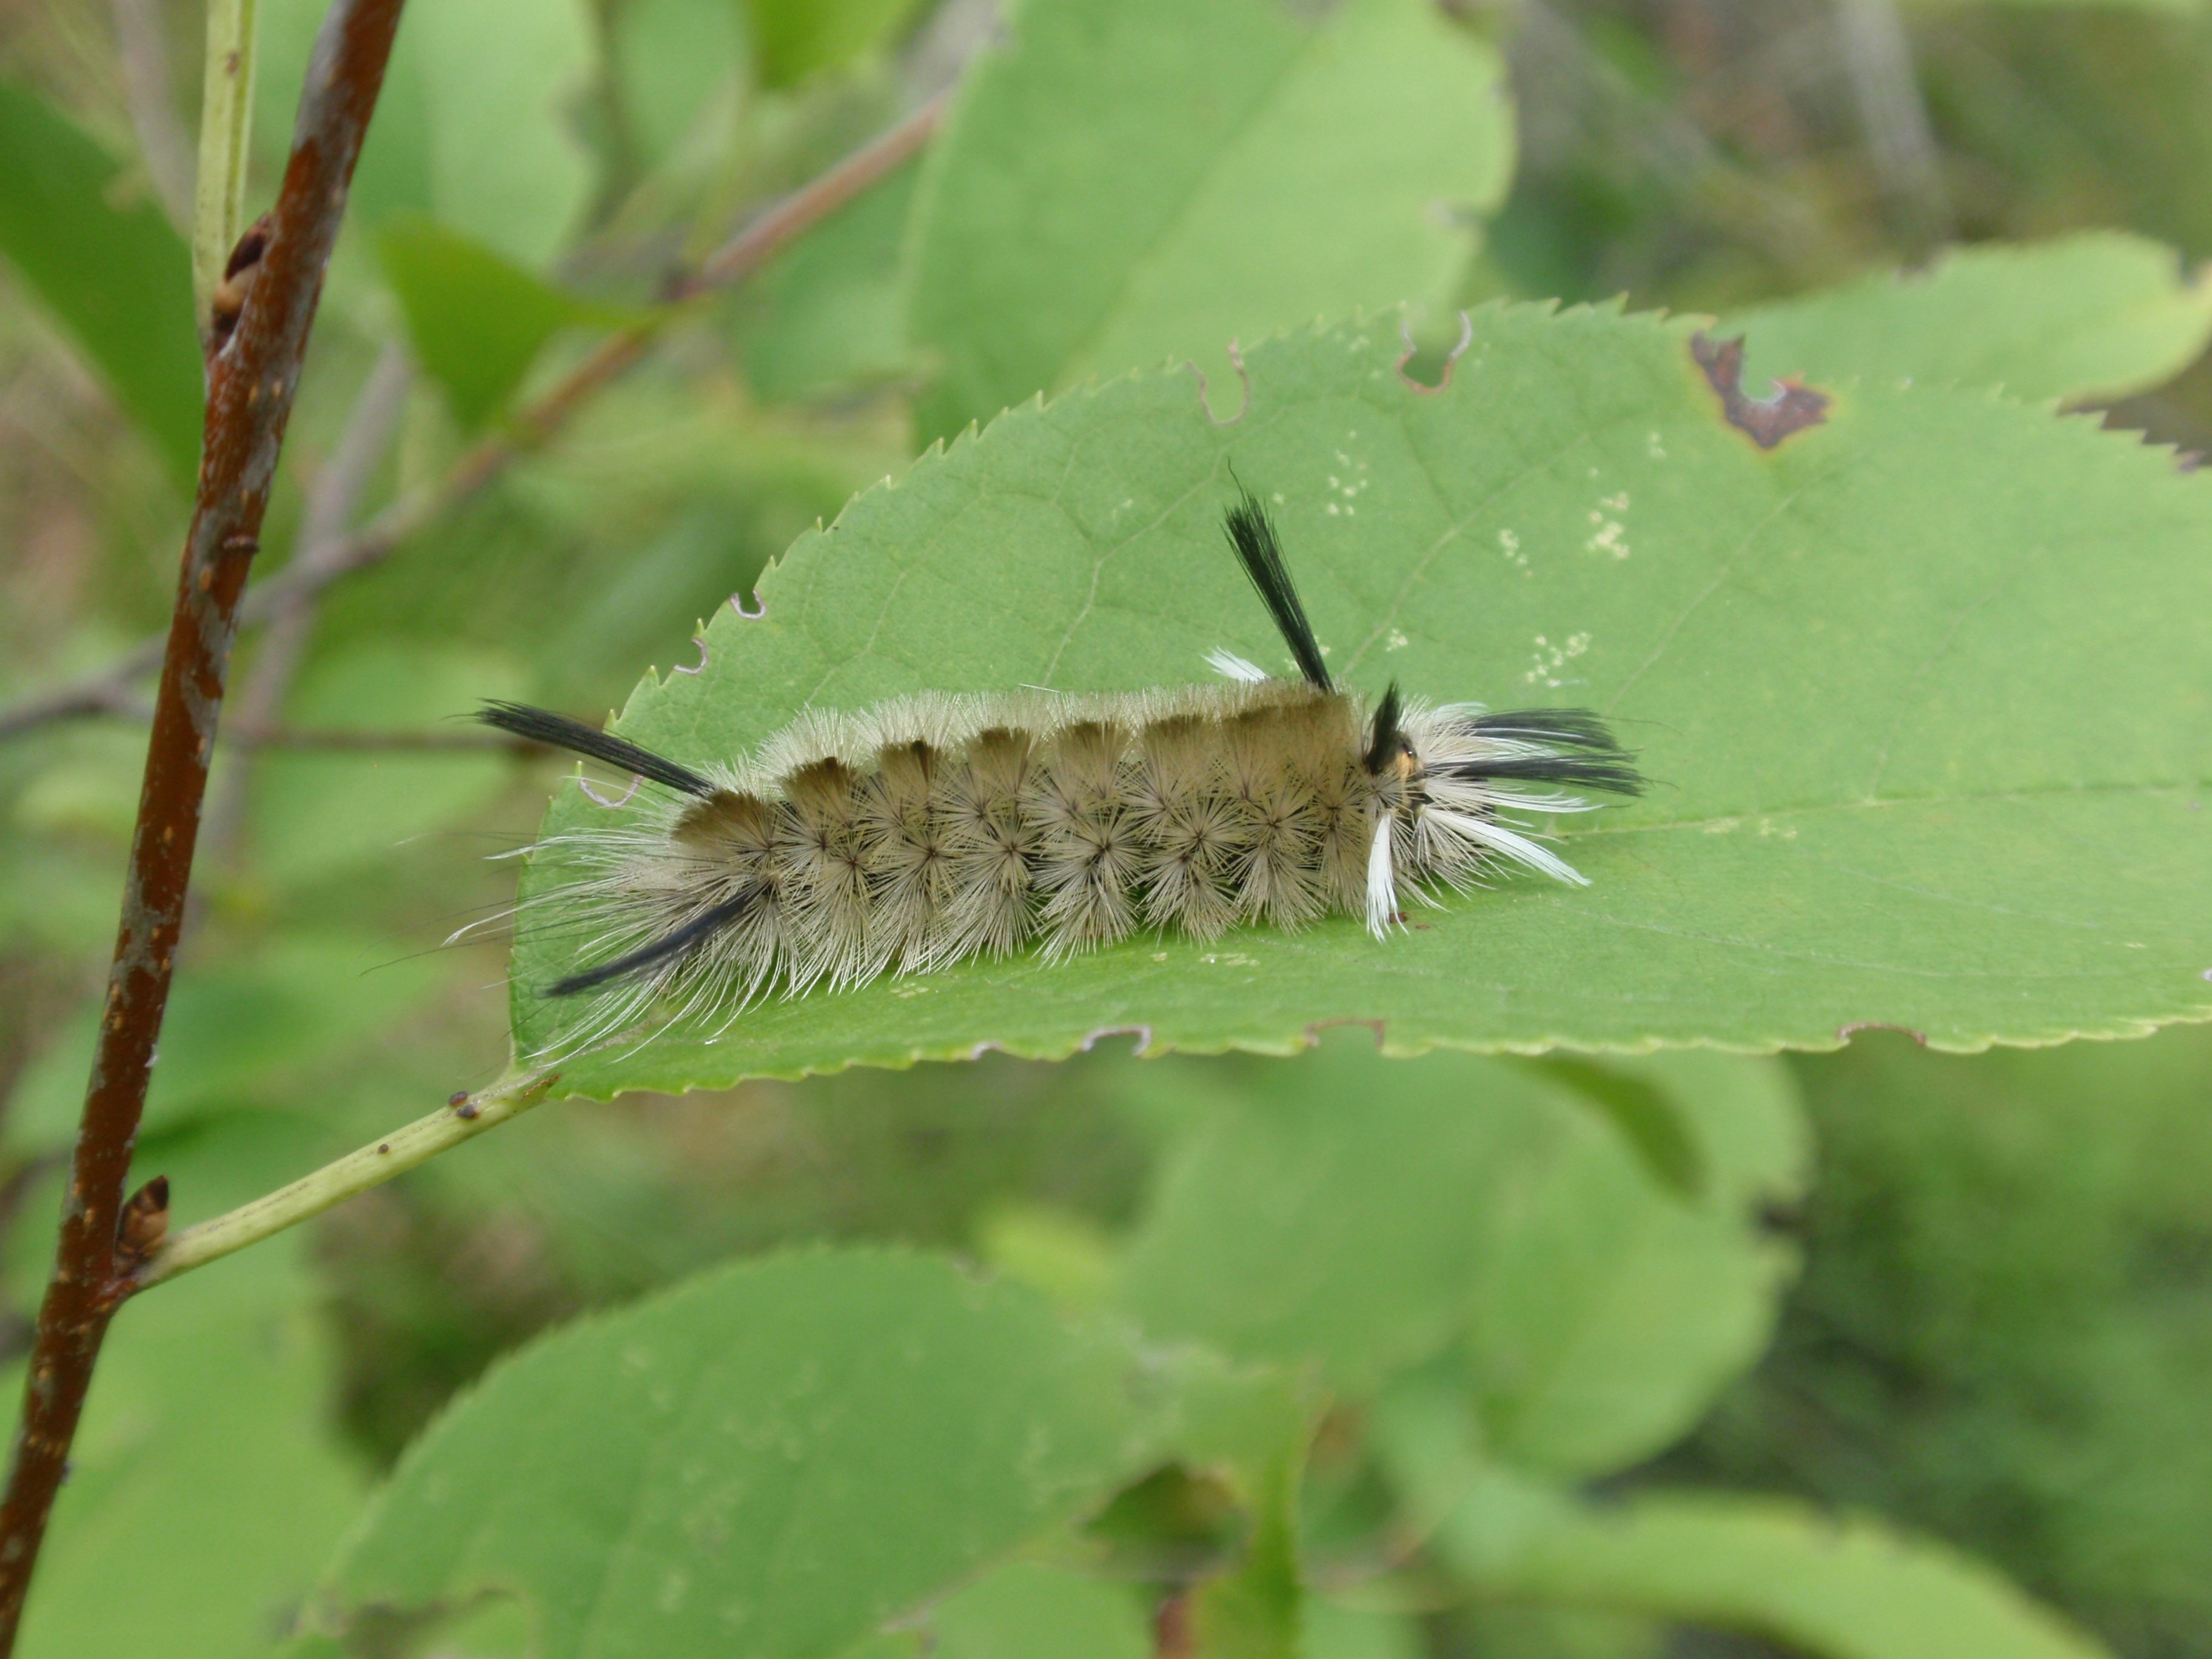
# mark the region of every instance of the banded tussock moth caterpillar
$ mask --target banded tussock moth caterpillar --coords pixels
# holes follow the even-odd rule
[[[685,765],[553,713],[508,702],[486,705],[483,722],[634,774],[652,805],[621,826],[558,833],[532,850],[574,867],[576,876],[525,906],[580,938],[574,967],[548,994],[593,999],[567,1045],[581,1046],[652,1019],[732,1018],[754,998],[779,988],[791,996],[1035,948],[1055,962],[1144,930],[1176,929],[1204,941],[1243,924],[1297,928],[1337,912],[1360,918],[1378,940],[1405,922],[1401,902],[1442,885],[1463,891],[1516,865],[1575,884],[1585,879],[1505,813],[1590,811],[1576,789],[1634,796],[1644,781],[1598,715],[1578,708],[1502,711],[1405,699],[1395,682],[1373,702],[1334,685],[1265,507],[1247,491],[1225,514],[1226,537],[1302,673],[1283,680],[1222,651],[1208,659],[1224,683],[1122,694],[918,694],[852,713],[807,710],[747,757]]]

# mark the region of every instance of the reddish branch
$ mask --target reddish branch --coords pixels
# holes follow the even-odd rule
[[[166,1203],[156,1191],[125,1207],[124,1192],[169,987],[232,641],[318,301],[359,149],[382,82],[402,0],[334,0],[311,58],[290,155],[265,252],[236,331],[209,360],[209,392],[198,489],[158,689],[118,933],[61,1225],[54,1272],[39,1316],[15,1455],[0,1512],[0,1659],[10,1654],[28,1585],[106,1330],[129,1290],[129,1270],[166,1219]]]

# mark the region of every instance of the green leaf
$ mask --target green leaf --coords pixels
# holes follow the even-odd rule
[[[1544,1519],[1517,1514],[1521,1534],[1505,1556],[1467,1576],[1478,1593],[1504,1599],[1549,1600],[1638,1613],[1765,1638],[1817,1659],[2098,1659],[2108,1651],[2096,1640],[2031,1601],[1996,1571],[1929,1540],[1905,1538],[1872,1518],[1837,1519],[1789,1500],[1682,1495],[1638,1497],[1611,1507],[1586,1507],[1562,1500]],[[1455,1528],[1486,1525],[1489,1516],[1455,1515],[1437,1538],[1438,1551],[1451,1562]],[[1480,1491],[1468,1501],[1474,1510],[1490,1499]]]
[[[465,431],[476,428],[504,407],[547,340],[564,327],[612,327],[629,319],[628,314],[572,297],[462,235],[419,216],[401,216],[387,223],[379,242],[384,267],[401,304],[416,362],[446,388],[457,423]]]
[[[1066,1326],[1035,1292],[978,1283],[945,1262],[894,1255],[852,1252],[784,1256],[708,1274],[617,1314],[576,1324],[503,1362],[411,1449],[333,1575],[336,1609],[452,1604],[490,1589],[520,1596],[533,1611],[539,1659],[618,1654],[833,1656],[1099,1501],[1138,1468],[1157,1437],[1166,1382],[1119,1335]]]
[[[2177,252],[2146,238],[2100,231],[2033,246],[1992,245],[1949,251],[1924,272],[1886,275],[1733,315],[1721,331],[1747,336],[1747,386],[1763,389],[1769,380],[1796,374],[1823,384],[1855,379],[1998,386],[2024,401],[2105,402],[2160,385],[2197,360],[2212,339],[2212,281],[2185,276]]]
[[[203,370],[192,309],[189,252],[145,185],[133,186],[112,157],[65,116],[21,87],[0,81],[0,249],[90,358],[119,404],[143,427],[180,487],[189,495],[198,471],[203,423]]]
[[[147,744],[145,731],[119,725],[81,723],[27,779],[16,784],[13,816],[19,825],[56,838],[78,838],[126,849],[137,819]]]
[[[1690,1204],[1656,1186],[1622,1136],[1583,1134],[1533,1179],[1497,1188],[1496,1203],[1510,1218],[1486,1267],[1461,1363],[1495,1455],[1520,1466],[1568,1475],[1596,1475],[1623,1468],[1662,1449],[1693,1426],[1719,1394],[1765,1349],[1794,1261],[1792,1251],[1759,1231],[1758,1205],[1797,1196],[1808,1151],[1802,1112],[1782,1068],[1702,1052],[1615,1063],[1663,1083],[1680,1114],[1695,1125],[1700,1161],[1716,1172],[1704,1202]]]
[[[1296,1370],[1245,1372],[1196,1362],[1187,1367],[1183,1428],[1175,1448],[1185,1464],[1218,1478],[1246,1517],[1243,1537],[1227,1568],[1192,1586],[1188,1618],[1195,1649],[1209,1659],[1300,1659],[1304,1597],[1299,1560],[1300,1492],[1323,1399]]]
[[[1304,1659],[1425,1659],[1429,1649],[1421,1625],[1413,1613],[1353,1607],[1317,1599],[1307,1604]]]
[[[757,76],[763,86],[783,88],[819,71],[850,63],[882,40],[915,10],[915,0],[744,0],[751,30]]]
[[[298,888],[384,856],[411,836],[446,825],[496,792],[512,769],[509,758],[489,753],[283,750],[260,755],[252,782],[252,823],[258,872],[278,888]],[[434,730],[486,697],[513,696],[521,687],[520,670],[501,653],[453,642],[401,643],[380,638],[331,655],[311,666],[289,702],[287,717],[304,729],[400,732]]]
[[[1121,1297],[1152,1335],[1200,1339],[1230,1354],[1294,1364],[1316,1359],[1334,1385],[1358,1392],[1443,1348],[1468,1323],[1481,1266],[1503,1214],[1495,1199],[1540,1176],[1581,1128],[1607,1138],[1583,1109],[1518,1068],[1455,1055],[1411,1065],[1378,1060],[1361,1034],[1348,1034],[1292,1064],[1267,1067],[1171,1152],[1122,1264]]]
[[[687,1030],[563,1062],[563,1088],[597,1096],[1001,1049],[1057,1058],[1106,1030],[1139,1031],[1145,1048],[1294,1050],[1319,1023],[1375,1022],[1393,1054],[1436,1048],[1831,1047],[1863,1022],[1913,1028],[1939,1049],[2039,1042],[2212,1017],[2212,813],[2203,810],[2212,720],[2212,484],[2133,441],[1972,392],[1869,385],[1838,396],[1825,422],[1762,450],[1731,423],[1691,356],[1688,324],[1527,307],[1474,313],[1472,343],[1441,392],[1401,381],[1387,321],[1298,336],[1255,350],[1243,418],[1215,426],[1187,373],[1150,373],[1009,416],[855,501],[761,578],[762,620],[721,611],[706,630],[703,668],[640,685],[619,729],[685,763],[735,759],[810,706],[854,708],[916,690],[1131,690],[1203,679],[1205,653],[1222,646],[1279,669],[1288,659],[1219,538],[1230,469],[1279,503],[1291,561],[1344,682],[1372,696],[1393,676],[1426,697],[1590,704],[1615,719],[1661,786],[1638,804],[1559,826],[1587,890],[1516,877],[1380,942],[1346,917],[1296,933],[1247,928],[1215,945],[1141,937],[1061,966],[1028,955],[752,1007],[720,1037]],[[539,994],[576,959],[547,931],[518,950],[512,1010],[522,1053],[556,1044],[574,1005]],[[547,832],[630,821],[563,788]]]
[[[631,0],[611,20],[611,52],[617,64],[624,135],[647,165],[658,165],[692,135],[710,107],[734,113],[748,57],[743,23],[732,0]]]
[[[1793,1073],[1780,1065],[1747,1064],[1739,1056],[1697,1051],[1608,1056],[1601,1068],[1614,1078],[1630,1079],[1656,1091],[1694,1146],[1695,1160],[1704,1174],[1698,1195],[1710,1204],[1747,1208],[1795,1200],[1806,1188],[1813,1161],[1812,1139]]]
[[[281,936],[264,948],[209,969],[187,961],[178,975],[165,1018],[143,1121],[149,1132],[177,1127],[207,1114],[271,1102],[288,1076],[356,1046],[440,988],[448,970],[430,958],[393,961],[399,950],[386,939],[309,934]],[[31,1155],[67,1146],[76,1132],[96,1035],[98,1004],[83,1006],[23,1075],[9,1101],[5,1119],[7,1144]]]
[[[563,245],[589,203],[596,170],[574,118],[598,70],[591,15],[582,0],[440,0],[440,4],[410,7],[404,15],[349,198],[349,224],[373,234],[395,216],[425,215],[529,270],[542,269]],[[287,143],[315,30],[325,9],[322,0],[261,0],[263,36],[256,129],[266,137]]]
[[[1477,1600],[1540,1603],[1650,1617],[1762,1638],[1819,1659],[2105,1659],[2101,1646],[2015,1589],[2002,1576],[1935,1541],[1902,1536],[1872,1519],[1831,1517],[1796,1501],[1703,1494],[1646,1494],[1599,1503],[1484,1462],[1447,1397],[1411,1389],[1392,1395],[1370,1419],[1379,1457],[1430,1536],[1429,1553]]]
[[[1044,1206],[1016,1203],[995,1206],[984,1216],[977,1229],[975,1241],[978,1255],[997,1272],[1047,1293],[1065,1306],[1088,1311],[1110,1303],[1116,1271],[1113,1243],[1097,1223],[1085,1217]]]
[[[1794,1194],[1803,1160],[1803,1132],[1786,1075],[1773,1065],[1705,1054],[1634,1062],[1696,1133],[1698,1160],[1718,1173],[1705,1201],[1692,1204],[1656,1185],[1634,1150],[1577,1091],[1512,1063],[1442,1055],[1413,1065],[1376,1059],[1364,1041],[1347,1037],[1300,1061],[1255,1074],[1245,1098],[1217,1114],[1173,1152],[1123,1265],[1123,1298],[1152,1334],[1198,1337],[1232,1353],[1294,1364],[1312,1359],[1337,1386],[1360,1394],[1444,1351],[1501,1454],[1528,1466],[1583,1474],[1615,1469],[1665,1447],[1764,1346],[1789,1258],[1754,1233],[1752,1205]]]
[[[1606,1115],[1640,1156],[1649,1174],[1684,1198],[1696,1200],[1705,1190],[1706,1176],[1701,1151],[1675,1105],[1661,1087],[1620,1067],[1606,1066],[1577,1056],[1557,1055],[1530,1062],[1552,1079],[1577,1093]]]
[[[901,249],[919,168],[908,163],[829,218],[763,269],[743,290],[737,338],[748,380],[762,398],[786,401],[910,374],[915,363],[905,339]]]
[[[1109,1583],[1063,1567],[1024,1560],[1003,1566],[940,1603],[928,1619],[931,1659],[1148,1659],[1154,1649],[1137,1595],[1130,1586]]]
[[[151,1293],[126,1307],[107,1337],[27,1611],[21,1659],[78,1659],[94,1654],[245,1655],[264,1651],[358,1510],[363,1474],[339,1447],[326,1419],[336,1393],[335,1358],[296,1236]],[[256,1196],[267,1164],[301,1158],[298,1133],[264,1149],[252,1143],[284,1133],[279,1120],[235,1121],[153,1150],[194,1218]],[[2,1382],[12,1401],[21,1390],[20,1365]]]
[[[924,434],[949,434],[1036,393],[1177,356],[1224,376],[1224,346],[1358,305],[1443,304],[1474,249],[1471,215],[1501,200],[1511,171],[1512,137],[1501,61],[1486,44],[1423,0],[1352,0],[1325,12],[1260,0],[1030,0],[1012,19],[1013,44],[980,60],[927,165],[915,224],[909,333],[942,353],[944,381],[917,414]]]

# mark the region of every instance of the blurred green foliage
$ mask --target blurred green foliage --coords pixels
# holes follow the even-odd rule
[[[2212,1482],[2212,1396],[2203,1386],[2212,1349],[2202,1297],[2212,1259],[2212,1201],[2200,1175],[2212,1154],[2212,1041],[2193,1029],[2140,1044],[1995,1054],[1971,1060],[1921,1054],[1895,1035],[1862,1039],[1848,1054],[1799,1063],[1822,1148],[1821,1175],[1803,1217],[1808,1267],[1766,1360],[1670,1463],[1685,1473],[1815,1495],[1916,1519],[1970,1547],[2002,1558],[2039,1591],[2088,1612],[2129,1652],[2212,1652],[2212,1537],[2201,1504]]]
[[[2212,1042],[2188,1028],[2134,1042],[1942,1056],[1880,1032],[1822,1056],[1377,1060],[1357,1029],[1301,1059],[1133,1059],[1120,1037],[1059,1064],[977,1060],[547,1107],[294,1234],[159,1291],[116,1326],[30,1611],[26,1654],[702,1653],[763,1615],[785,1652],[1107,1658],[1175,1650],[1362,1659],[1726,1654],[2212,1656]],[[1749,332],[1753,377],[1941,380],[2071,402],[2156,442],[2210,448],[2212,23],[2203,6],[1600,0],[1459,5],[941,0],[416,0],[402,33],[295,413],[260,574],[435,482],[732,229],[946,85],[965,82],[940,137],[729,293],[663,314],[654,349],[483,488],[320,598],[293,664],[249,633],[234,680],[285,741],[224,744],[139,1165],[172,1176],[179,1226],[221,1212],[500,1073],[508,1058],[501,944],[443,939],[513,901],[516,848],[564,769],[531,757],[406,746],[482,696],[519,696],[595,719],[656,669],[697,666],[694,634],[847,499],[1000,406],[1190,355],[1234,407],[1227,340],[1414,301],[1413,374],[1433,385],[1461,303],[1499,297],[1718,311]],[[187,131],[198,85],[198,8],[56,0],[0,19],[0,701],[94,671],[164,622],[198,435],[184,228],[163,222],[141,146],[159,140],[114,32],[152,26]],[[0,1249],[8,1351],[19,1358],[43,1273],[135,803],[141,739],[128,708],[0,739]],[[252,212],[274,192],[318,0],[263,0]],[[374,366],[402,344],[416,371],[389,442],[341,465]],[[2124,682],[2107,660],[1995,665],[1990,720],[2039,687]],[[1946,466],[1996,469],[1993,423]],[[2186,667],[2129,694],[2171,702]]]

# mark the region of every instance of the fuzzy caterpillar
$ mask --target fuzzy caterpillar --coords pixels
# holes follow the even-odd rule
[[[574,1043],[586,1043],[666,1010],[668,1023],[719,1012],[726,1019],[778,985],[792,995],[1034,948],[1057,961],[1142,931],[1175,928],[1204,941],[1247,923],[1297,928],[1334,912],[1360,917],[1379,939],[1402,921],[1400,898],[1439,884],[1463,890],[1511,863],[1577,884],[1585,879],[1500,812],[1589,811],[1571,787],[1634,795],[1644,781],[1597,715],[1577,708],[1490,714],[1476,705],[1403,702],[1395,683],[1373,706],[1332,684],[1266,512],[1249,493],[1226,515],[1228,538],[1304,675],[1283,681],[1224,653],[1209,659],[1231,683],[1128,694],[921,694],[851,713],[806,711],[749,757],[694,769],[557,714],[515,704],[488,704],[484,722],[633,772],[654,792],[647,814],[626,826],[556,835],[536,849],[575,866],[579,877],[535,900],[586,936],[576,969],[549,988],[552,996],[593,995]]]

